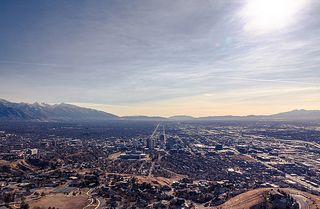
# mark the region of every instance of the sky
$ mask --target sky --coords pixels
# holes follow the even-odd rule
[[[160,116],[187,115],[195,116],[269,114],[296,109],[320,109],[320,0],[145,0],[67,0],[30,0],[26,1],[12,0],[0,0],[0,98],[17,102],[69,103],[101,110],[119,115],[156,115]]]

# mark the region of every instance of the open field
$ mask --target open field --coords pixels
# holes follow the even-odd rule
[[[88,196],[85,194],[75,196],[71,196],[62,194],[56,194],[52,195],[48,195],[39,199],[35,200],[27,201],[30,206],[30,208],[37,206],[41,207],[48,208],[49,206],[54,207],[61,209],[80,209],[84,208],[87,204],[89,204],[88,200]]]
[[[0,160],[0,166],[3,166],[10,165],[10,162],[5,160]]]
[[[270,188],[260,188],[243,193],[232,198],[226,202],[222,205],[215,207],[215,209],[248,209],[253,206],[263,202],[265,200],[264,198],[264,194],[272,189],[276,190],[278,189]],[[319,208],[320,206],[320,197],[304,192],[293,189],[279,189],[293,196],[299,197],[303,204],[307,205],[306,208],[315,209]]]

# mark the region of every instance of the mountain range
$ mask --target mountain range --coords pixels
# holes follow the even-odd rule
[[[51,105],[43,103],[35,103],[31,104],[25,103],[15,103],[0,99],[0,120],[5,121],[9,120],[18,121],[93,121],[116,120],[155,120],[159,121],[164,120],[178,121],[201,120],[239,120],[243,121],[254,120],[291,120],[320,121],[320,110],[306,110],[302,109],[270,115],[260,115],[238,116],[234,116],[230,115],[226,116],[214,116],[200,117],[196,118],[191,116],[184,115],[180,115],[169,117],[169,118],[157,116],[126,116],[122,117],[109,113],[93,109],[85,108],[74,105],[64,103]]]
[[[64,103],[51,105],[43,103],[35,103],[31,104],[23,103],[15,103],[0,99],[0,120],[23,120],[46,121],[79,121],[84,120],[86,121],[99,120],[118,119],[119,117],[115,115],[101,111],[93,110],[95,109],[84,108],[69,104]]]

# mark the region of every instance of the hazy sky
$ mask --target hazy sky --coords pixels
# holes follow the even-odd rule
[[[15,101],[56,103],[65,102],[96,108],[120,115],[167,115],[185,114],[197,116],[203,115],[248,114],[266,114],[300,108],[311,109],[320,109],[320,0],[314,0],[167,0],[103,0],[99,1],[93,0],[84,1],[40,0],[34,1],[0,0],[0,98]]]

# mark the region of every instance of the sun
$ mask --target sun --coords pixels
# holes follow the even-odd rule
[[[305,6],[308,0],[248,0],[247,2],[241,11],[241,16],[245,22],[244,30],[252,32],[261,33],[271,32],[276,30],[280,30],[292,24],[296,20],[296,16]]]

